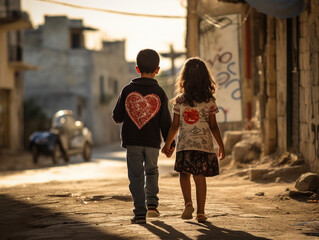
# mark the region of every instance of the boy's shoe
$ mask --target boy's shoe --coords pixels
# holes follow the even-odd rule
[[[131,219],[131,223],[134,224],[145,224],[146,222],[146,216],[135,216]]]
[[[160,215],[160,214],[156,207],[150,206],[148,207],[147,216],[148,218],[159,217]]]

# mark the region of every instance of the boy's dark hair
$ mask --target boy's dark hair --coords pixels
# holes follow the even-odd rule
[[[151,49],[142,49],[138,54],[136,60],[137,65],[141,73],[151,73],[155,72],[155,71],[159,65],[160,60],[159,56],[157,52]]]

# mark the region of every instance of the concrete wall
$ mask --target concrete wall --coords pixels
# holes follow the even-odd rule
[[[234,60],[240,70],[238,72],[234,77],[230,72],[230,80],[235,79],[240,80],[234,84],[239,84],[240,99],[241,103],[239,109],[236,105],[237,112],[241,108],[240,120],[231,120],[226,123],[220,120],[221,131],[242,129],[248,127],[249,127],[248,118],[252,118],[251,113],[255,108],[255,103],[253,93],[254,84],[253,83],[254,80],[251,76],[250,72],[247,71],[247,64],[250,64],[251,60],[249,44],[251,36],[248,34],[250,29],[249,22],[244,19],[246,15],[249,7],[245,4],[237,4],[221,2],[216,0],[199,0],[195,9],[191,9],[190,11],[196,12],[199,18],[203,21],[208,16],[215,19],[219,16],[233,14],[238,14],[239,18],[238,33],[238,39],[234,39],[234,37],[228,37],[230,43],[225,43],[221,48],[216,47],[217,40],[222,34],[224,28],[216,29],[216,32],[212,26],[210,30],[207,25],[207,31],[205,32],[201,30],[199,32],[200,39],[199,44],[200,56],[208,59],[212,58],[211,49],[215,49],[216,52],[223,48],[228,49],[235,44],[239,44],[238,61]],[[223,71],[221,67],[219,67],[219,73]],[[189,28],[194,27],[190,23]],[[213,71],[214,74],[218,73],[218,71]],[[225,109],[226,113],[230,109]],[[210,54],[210,58],[206,56]],[[217,104],[218,102],[218,94],[217,96]],[[223,115],[221,111],[220,116]],[[207,32],[210,33],[208,36]],[[222,105],[224,101],[220,104]]]
[[[319,172],[319,67],[319,2],[315,0],[308,0],[306,10],[300,15],[299,22],[300,33],[299,46],[299,57],[300,79],[300,152],[301,154],[310,166],[313,171]]]
[[[23,118],[23,96],[24,98],[23,92],[24,88],[23,87],[23,79],[22,74],[21,72],[16,74],[15,83],[15,90],[11,92],[11,107],[10,105],[11,110],[10,123],[11,128],[10,145],[12,150],[22,150],[23,148],[23,135],[24,131]]]
[[[65,50],[69,49],[70,43],[70,36],[68,22],[70,21],[64,16],[56,16],[54,17],[50,16],[45,16],[45,23],[43,27],[43,43],[42,43],[44,48],[51,49]]]
[[[21,29],[32,28],[29,19],[19,16],[7,16],[5,11],[20,11],[20,0],[13,0],[8,2],[10,7],[7,10],[5,1],[0,2],[1,9],[5,10],[0,17],[3,21],[0,27],[0,86],[1,94],[8,95],[8,99],[6,96],[1,96],[5,106],[0,106],[2,113],[6,119],[5,123],[1,122],[0,128],[4,129],[4,146],[0,146],[0,153],[10,152],[16,152],[23,149],[23,95],[24,91],[23,86],[23,80],[21,70],[26,70],[26,65],[19,56],[15,56],[11,59],[9,59],[9,46],[16,47],[10,50],[18,51],[17,46],[22,47],[18,39],[17,34]],[[5,19],[6,17],[11,17],[7,19]]]
[[[275,19],[268,16],[267,19],[267,36],[265,50],[265,64],[266,72],[265,70],[266,84],[266,94],[265,117],[263,129],[264,129],[263,140],[264,145],[263,146],[263,151],[265,154],[269,154],[275,151],[277,146],[277,129],[276,94],[276,60],[275,62],[276,54],[275,50],[276,45],[275,38]]]
[[[14,74],[11,68],[9,68],[8,57],[8,52],[7,48],[8,44],[7,39],[7,33],[6,31],[2,31],[0,27],[0,53],[1,51],[0,58],[0,88],[9,89],[11,89],[11,91],[14,87]]]
[[[70,30],[68,28],[70,20],[65,17],[46,17],[45,25],[34,31],[27,31],[25,34],[25,42],[24,54],[27,61],[40,67],[38,72],[29,72],[25,74],[25,99],[34,98],[47,114],[48,117],[52,117],[55,112],[61,109],[69,109],[73,111],[78,119],[82,120],[85,124],[92,132],[94,144],[100,145],[109,143],[120,140],[119,128],[115,126],[112,120],[111,115],[117,97],[124,84],[128,83],[132,76],[130,72],[130,65],[125,59],[125,41],[104,42],[102,51],[91,51],[84,48],[76,49],[71,49],[69,40]],[[104,78],[104,84],[106,99],[101,100],[101,78]],[[118,91],[113,93],[116,84]]]
[[[90,65],[90,52],[86,50],[79,50],[57,51],[45,48],[31,48],[26,43],[24,51],[25,59],[32,64],[39,66],[39,71],[25,72],[25,99],[32,98],[37,99],[38,104],[43,107],[48,117],[52,117],[55,112],[61,109],[62,106],[69,107],[69,98],[60,97],[65,95],[70,97],[74,95],[88,98],[90,89],[88,80],[90,77],[91,72]],[[81,120],[87,120],[85,117]],[[76,110],[76,107],[71,110]],[[59,102],[61,104],[54,104]]]
[[[275,19],[275,29],[276,33],[275,40],[276,47],[275,49],[276,77],[276,111],[277,117],[276,128],[277,134],[276,138],[277,142],[277,148],[280,152],[289,151],[294,151],[294,148],[290,149],[287,142],[288,130],[288,122],[293,120],[288,118],[287,111],[287,104],[292,104],[293,111],[300,113],[295,115],[299,118],[297,126],[300,131],[296,133],[292,132],[292,138],[298,138],[299,143],[297,147],[297,153],[302,156],[310,167],[312,171],[319,172],[319,68],[319,1],[308,0],[306,8],[299,17],[299,26],[298,41],[299,43],[297,56],[299,64],[296,69],[291,71],[299,72],[299,89],[292,89],[293,93],[294,103],[288,103],[287,88],[287,81],[293,81],[290,79],[287,80],[289,73],[287,67],[288,66],[287,51],[288,46],[287,41],[287,19]],[[267,79],[267,84],[270,85],[272,80],[271,73]],[[271,134],[270,129],[265,129],[265,132]],[[268,18],[268,25],[274,20]],[[272,72],[272,70],[266,65],[267,71]]]
[[[251,48],[253,57],[252,71],[255,79],[251,80],[245,79],[248,87],[254,81],[258,81],[259,92],[258,97],[260,103],[261,125],[261,134],[264,154],[269,154],[276,151],[282,152],[287,151],[292,151],[302,156],[311,168],[312,171],[319,172],[319,49],[319,2],[315,0],[305,0],[306,4],[305,10],[296,19],[281,19],[263,15],[253,10],[254,17],[250,17],[251,23],[250,31],[252,42]],[[222,14],[226,11],[235,11],[240,8],[240,4],[232,4],[206,0],[200,0],[199,16],[207,12],[211,16]],[[250,94],[250,89],[247,87],[247,91],[243,90],[243,96]],[[299,43],[297,47],[292,45]],[[246,88],[244,83],[242,89]],[[259,15],[259,19],[255,17]]]
[[[125,41],[119,41],[117,42],[103,42],[104,49],[100,52],[94,52],[92,62],[93,69],[92,74],[92,99],[91,106],[93,113],[95,125],[93,127],[95,133],[96,131],[96,140],[99,142],[112,142],[120,140],[120,127],[115,125],[112,118],[112,112],[122,88],[134,77],[138,77],[137,73],[132,73],[127,62],[126,62],[123,54],[125,49],[124,47]],[[107,99],[105,102],[101,102],[101,85],[100,87],[101,76],[104,80],[104,92]],[[117,92],[115,92],[114,84],[117,84]],[[99,126],[105,126],[103,130]]]
[[[287,28],[285,19],[277,19],[276,22],[276,76],[277,82],[276,80],[276,85],[277,93],[276,91],[277,105],[276,111],[277,113],[277,145],[278,149],[282,151],[286,151],[287,147],[287,138],[286,140],[287,132]]]
[[[84,121],[85,125],[91,128],[93,126],[92,113],[89,108],[91,99],[91,87],[92,61],[92,52],[85,49],[70,49],[64,50],[48,48],[42,45],[33,44],[39,42],[45,32],[26,32],[25,37],[25,42],[24,55],[26,60],[31,63],[39,66],[39,71],[25,72],[25,99],[33,98],[39,106],[41,106],[50,119],[56,111],[63,109],[69,109],[73,111],[77,119]],[[78,111],[81,107],[81,116]]]

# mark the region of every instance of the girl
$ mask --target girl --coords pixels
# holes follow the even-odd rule
[[[172,153],[170,146],[179,128],[178,139],[176,153],[176,160],[174,170],[180,173],[180,183],[185,203],[185,207],[181,216],[182,219],[191,219],[194,210],[191,195],[191,186],[190,177],[192,174],[196,186],[197,214],[196,218],[198,222],[205,222],[207,219],[204,212],[206,196],[206,177],[211,176],[219,175],[218,159],[214,150],[212,135],[213,134],[219,146],[219,151],[220,161],[224,158],[225,154],[224,147],[218,125],[217,124],[215,115],[218,111],[214,96],[216,83],[214,81],[205,63],[198,56],[187,60],[183,67],[179,77],[177,95],[172,101],[174,114],[173,122],[170,128],[166,142],[162,150],[168,157]]]

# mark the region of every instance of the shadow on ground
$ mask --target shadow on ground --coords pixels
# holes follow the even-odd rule
[[[5,194],[0,194],[0,227],[1,239],[58,239],[130,239],[117,236],[113,234],[102,231],[94,227],[92,223],[83,222],[66,217],[60,212],[53,212],[48,209],[32,204],[16,200]]]
[[[235,231],[223,228],[220,228],[211,224],[211,222],[207,221],[209,222],[203,223],[185,222],[199,227],[197,231],[201,234],[197,237],[198,240],[205,239],[231,240],[241,240],[239,239],[248,240],[271,240],[267,238],[259,237],[255,236],[243,231]],[[173,226],[169,225],[162,221],[151,221],[153,225],[149,224],[141,225],[157,236],[161,239],[178,239],[189,240],[193,239],[183,233],[175,229]]]

